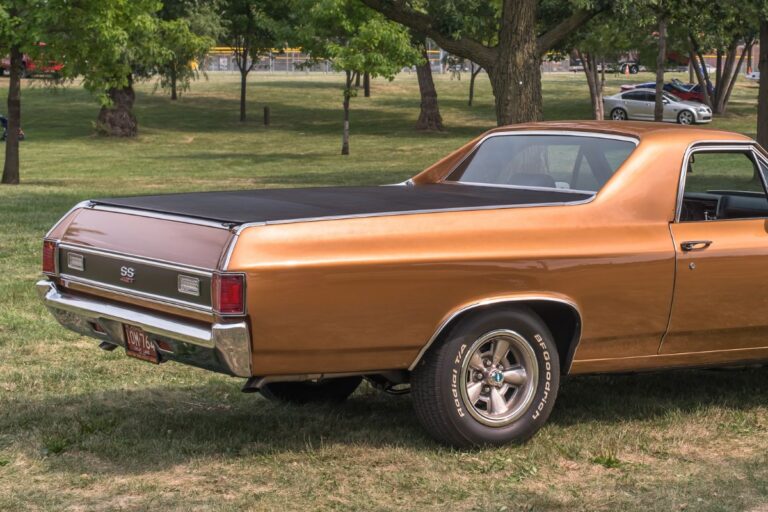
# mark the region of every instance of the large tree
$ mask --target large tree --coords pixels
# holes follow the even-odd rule
[[[133,111],[135,96],[133,85],[138,80],[150,77],[159,66],[173,58],[173,53],[164,43],[169,29],[157,15],[163,4],[156,0],[107,1],[101,0],[46,0],[45,6],[58,14],[56,21],[49,26],[50,42],[66,56],[64,70],[65,76],[71,78],[82,77],[85,88],[98,96],[102,104],[96,123],[97,131],[105,135],[129,137],[138,134],[138,123]]]
[[[540,13],[540,0],[500,0],[494,15],[498,35],[491,46],[464,30],[485,11],[489,3],[485,0],[456,0],[449,2],[437,0],[360,0],[365,4],[393,20],[429,37],[445,50],[470,60],[484,68],[489,75],[495,100],[496,117],[498,125],[538,120],[543,118],[540,63],[543,56],[575,30],[590,20],[597,12],[593,2],[546,2],[546,15]]]
[[[270,53],[273,48],[282,48],[290,36],[290,29],[292,25],[292,18],[296,12],[293,3],[285,0],[225,0],[224,7],[224,15],[226,24],[225,41],[233,50],[236,64],[240,73],[240,122],[246,122],[246,92],[248,75],[257,65],[260,58]]]
[[[630,19],[636,19],[636,14],[633,9],[625,11],[607,11],[600,14],[587,26],[578,31],[562,45],[562,54],[555,56],[560,59],[571,47],[582,62],[590,95],[593,116],[597,120],[603,120],[605,115],[603,101],[605,86],[605,74],[608,63],[619,61],[621,57],[633,48],[636,43],[631,38],[625,25],[616,24],[616,19],[619,15],[623,18]]]
[[[356,93],[354,82],[355,76],[368,74],[372,79],[380,76],[391,80],[402,67],[418,63],[422,58],[421,54],[412,44],[411,36],[405,28],[368,9],[356,0],[306,0],[303,6],[304,19],[300,30],[302,46],[308,50],[313,60],[328,60],[335,70],[343,72],[345,77],[343,92],[343,131],[341,155],[349,155],[350,113],[351,99]]]
[[[416,65],[416,71],[420,94],[420,111],[416,126],[416,130],[429,131],[443,131],[442,117],[439,110],[438,97],[432,74],[432,65],[427,50],[427,41],[423,39],[419,40],[419,35],[414,35],[414,42],[417,48],[421,50],[422,54],[422,62]]]
[[[712,108],[715,114],[725,113],[734,86],[738,78],[739,71],[744,63],[746,55],[750,52],[759,30],[759,13],[761,1],[721,0],[717,2],[711,2],[704,0],[687,0],[681,8],[680,25],[685,24],[689,52],[696,78],[702,89],[706,91],[705,100]],[[704,54],[711,52],[717,54],[714,81],[707,68]]]
[[[22,59],[24,54],[34,52],[40,47],[37,45],[42,29],[46,24],[44,18],[47,12],[42,10],[44,2],[40,0],[8,0],[0,3],[0,47],[8,49],[10,62],[8,94],[7,99],[7,115],[8,123],[5,150],[5,159],[1,182],[5,184],[18,184],[20,180],[20,162],[18,134],[21,124],[21,74],[23,66]]]
[[[172,55],[165,61],[158,63],[156,71],[160,78],[159,84],[162,88],[170,90],[171,100],[176,100],[182,91],[188,90],[192,80],[197,79],[199,75],[197,64],[203,61],[209,51],[223,34],[222,21],[216,0],[163,0],[163,6],[159,14],[162,20],[160,28],[160,36]]]

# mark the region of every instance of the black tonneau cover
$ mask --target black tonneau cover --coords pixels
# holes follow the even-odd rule
[[[489,207],[574,202],[588,199],[591,194],[552,190],[538,190],[450,184],[429,184],[414,186],[323,187],[187,193],[129,197],[92,200],[94,204],[141,210],[234,224],[257,222],[273,222],[330,217],[384,214],[449,209],[467,209]]]

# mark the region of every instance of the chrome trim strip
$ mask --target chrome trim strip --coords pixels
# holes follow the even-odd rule
[[[501,210],[509,209],[560,206],[574,206],[586,204],[591,202],[596,198],[596,194],[583,200],[575,201],[550,202],[544,203],[514,204],[467,207],[415,210],[411,210],[362,214],[344,215],[321,217],[305,218],[286,220],[247,223],[237,226],[235,234],[240,235],[242,231],[248,228],[270,225],[279,225],[306,222],[314,222],[355,219],[410,215],[444,213],[470,211]]]
[[[235,248],[238,240],[240,231],[238,229],[233,235],[227,248],[220,266],[222,272],[227,272],[229,267],[230,262]]]
[[[568,193],[575,194],[585,194],[594,195],[598,192],[578,189],[569,189],[550,187],[529,186],[509,185],[502,185],[474,182],[467,182],[445,181],[441,184],[459,186],[469,186],[510,189],[525,190]]]
[[[568,300],[550,297],[533,295],[521,295],[519,296],[490,298],[475,302],[453,311],[440,323],[431,337],[419,352],[413,362],[409,365],[408,370],[412,372],[426,352],[434,343],[439,337],[447,326],[460,315],[468,311],[481,307],[505,303],[530,302],[553,302],[563,304],[572,308],[576,313],[579,319],[578,325],[579,329],[575,337],[575,343],[577,347],[580,342],[583,325],[581,311],[575,303]],[[574,360],[571,360],[568,368],[561,368],[561,372],[566,374],[570,372]],[[575,346],[571,353],[575,353]]]
[[[130,298],[138,298],[163,305],[176,307],[188,311],[208,313],[213,316],[213,310],[211,306],[205,306],[149,293],[125,288],[66,274],[61,274],[60,278],[64,284],[68,283],[72,283],[92,289],[106,291]]]
[[[234,376],[251,377],[251,347],[249,330],[246,322],[230,323],[216,323],[210,326],[203,326],[156,314],[148,313],[135,308],[110,304],[60,291],[52,281],[42,280],[35,284],[39,294],[44,303],[63,326],[78,332],[83,320],[116,322],[119,329],[105,333],[85,332],[100,340],[106,337],[118,344],[125,344],[122,338],[121,325],[127,324],[139,327],[151,334],[202,347],[215,352]]]
[[[66,218],[73,212],[78,209],[86,208],[90,207],[91,203],[89,199],[78,203],[67,211],[53,226],[49,229],[44,238],[49,239],[51,234],[63,221]]]
[[[200,267],[182,265],[164,260],[149,258],[102,249],[98,249],[77,244],[67,243],[61,243],[60,247],[68,250],[72,250],[89,254],[138,263],[141,263],[162,268],[209,277],[213,274],[214,270]]]
[[[698,152],[735,151],[744,152],[745,149],[754,154],[755,150],[756,142],[752,141],[738,140],[701,140],[690,144],[686,149],[681,165],[678,186],[674,222],[679,224],[684,194],[684,189],[687,176],[687,165],[691,154]]]
[[[220,229],[224,229],[229,230],[230,228],[227,223],[202,219],[180,215],[168,214],[144,210],[96,204],[93,204],[92,209],[97,210],[158,219],[198,225]]]

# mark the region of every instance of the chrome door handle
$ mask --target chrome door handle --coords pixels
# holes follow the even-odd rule
[[[708,248],[712,243],[712,241],[706,240],[699,240],[695,241],[687,241],[681,243],[681,249],[684,251],[702,250]]]

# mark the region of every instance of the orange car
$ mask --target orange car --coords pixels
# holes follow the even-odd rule
[[[760,306],[768,301],[768,202],[765,185],[768,156],[752,139],[735,133],[647,123],[559,122],[505,126],[482,135],[406,182],[393,186],[212,192],[90,200],[74,207],[44,238],[43,279],[36,284],[46,305],[65,327],[98,339],[107,351],[122,345],[128,355],[158,363],[171,360],[248,379],[244,389],[287,402],[342,401],[365,379],[385,390],[411,388],[417,415],[434,438],[457,447],[527,440],[543,425],[554,406],[561,375],[755,363],[768,360],[768,317]]]

